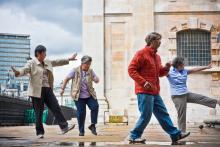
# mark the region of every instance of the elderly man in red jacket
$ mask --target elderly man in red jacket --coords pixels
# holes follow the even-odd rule
[[[159,77],[165,76],[168,74],[171,64],[167,63],[164,67],[161,65],[161,61],[160,56],[156,53],[161,43],[161,35],[155,32],[151,32],[145,39],[147,45],[143,49],[139,50],[133,58],[128,68],[128,72],[130,76],[135,82],[135,93],[137,94],[138,104],[139,110],[141,114],[136,124],[134,129],[130,132],[130,136],[129,141],[134,142],[143,142],[146,140],[141,137],[143,132],[150,120],[153,113],[159,122],[162,127],[170,136],[172,140],[172,144],[177,144],[180,139],[187,137],[191,133],[184,133],[177,129],[173,124],[161,97],[159,93],[160,92]]]

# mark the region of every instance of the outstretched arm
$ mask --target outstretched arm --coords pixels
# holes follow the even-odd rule
[[[70,63],[68,62],[71,61],[78,60],[76,59],[77,53],[76,53],[74,54],[67,59],[64,59],[52,60],[51,63],[53,67],[58,66],[62,66]]]
[[[67,84],[71,78],[67,77],[64,79],[64,80],[63,84],[61,88],[60,94],[62,97],[65,90]]]
[[[64,80],[63,85],[62,84],[60,95],[62,96],[65,90],[66,86],[70,79],[74,78],[75,74],[75,70],[73,68],[68,74]]]
[[[167,76],[169,72],[171,65],[172,65],[171,62],[168,62],[164,65],[166,66],[162,66],[161,60],[162,59],[158,58],[160,67],[159,71],[159,75],[160,77],[165,76]]]
[[[23,76],[26,75],[31,72],[31,61],[28,61],[24,67],[17,70],[18,69],[16,69],[12,66],[11,68],[15,75],[15,77]]]
[[[207,66],[198,68],[195,68],[188,70],[188,74],[190,74],[198,72],[203,70],[212,68],[212,64],[211,63]]]

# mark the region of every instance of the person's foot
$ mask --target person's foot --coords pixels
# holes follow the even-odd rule
[[[190,132],[181,132],[181,134],[176,138],[172,140],[172,145],[174,143],[175,144],[176,143],[180,140],[189,136],[190,134]]]
[[[87,128],[91,130],[92,134],[97,135],[95,124],[92,124]]]
[[[75,126],[75,124],[69,124],[71,125],[67,124],[69,125],[65,128],[61,130],[62,134],[64,134],[68,132],[74,128]]]
[[[186,145],[186,142],[180,142],[176,141],[178,142],[172,142],[171,145]]]
[[[84,136],[84,133],[81,133],[80,131],[79,136]]]
[[[44,138],[44,134],[39,134],[37,135],[38,139],[43,139]]]
[[[133,143],[137,142],[138,143],[143,143],[147,140],[144,138],[140,138],[142,137],[134,139],[133,138],[129,138],[128,141]]]

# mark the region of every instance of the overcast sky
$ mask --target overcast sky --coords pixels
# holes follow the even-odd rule
[[[47,49],[47,53],[48,57],[53,58],[59,58],[66,57],[75,52],[80,52],[81,50],[82,42],[81,38],[82,34],[82,0],[0,0],[0,33],[10,33],[29,34],[31,41],[31,55],[33,58],[33,52],[35,47],[39,44],[45,45]],[[79,64],[79,62],[76,64],[72,64],[63,68],[55,69],[55,78],[60,77],[54,80],[58,84],[64,76],[68,69],[74,66]]]

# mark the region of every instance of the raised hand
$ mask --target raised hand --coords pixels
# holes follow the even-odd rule
[[[68,58],[70,61],[77,60],[76,58],[77,54],[76,52],[75,54],[74,54]]]
[[[16,77],[21,73],[18,71],[12,66],[11,68],[14,73]]]
[[[211,63],[205,67],[207,68],[205,69],[211,69],[212,67],[212,63]]]

